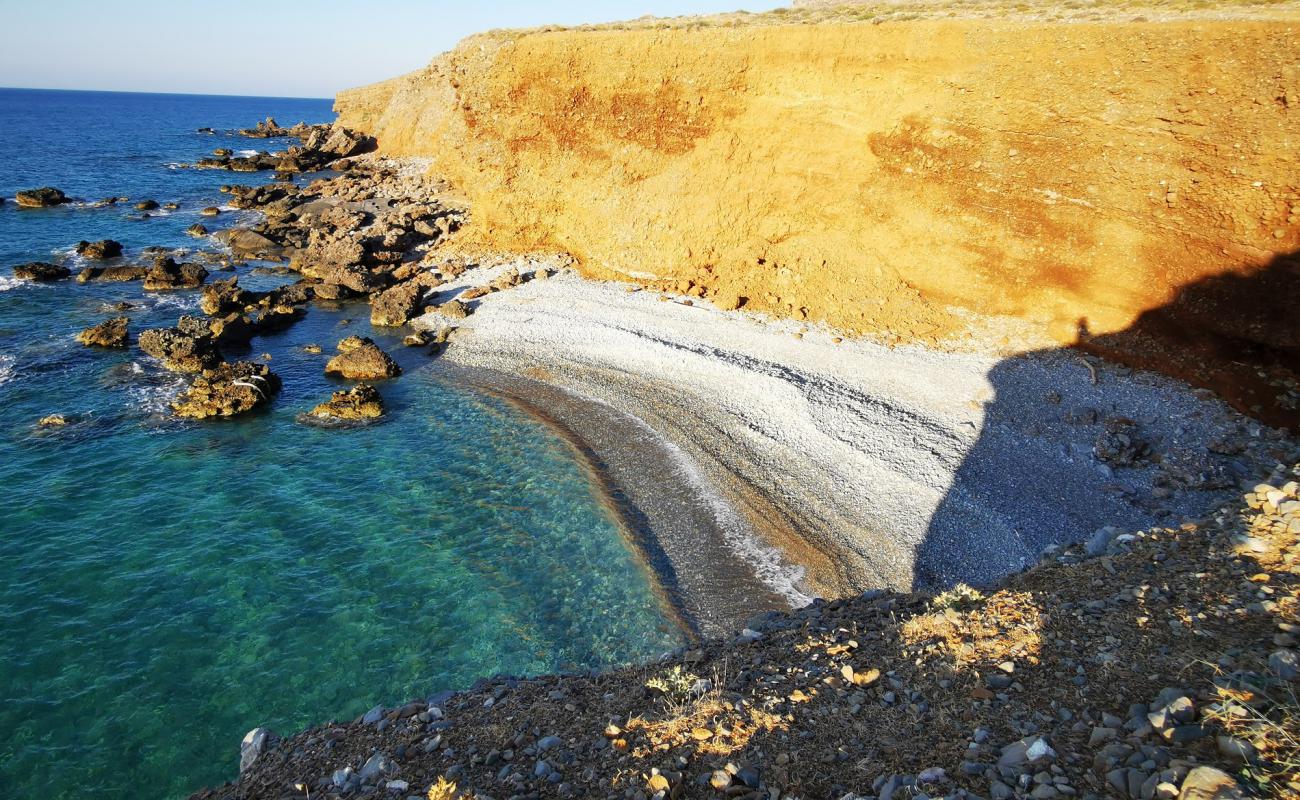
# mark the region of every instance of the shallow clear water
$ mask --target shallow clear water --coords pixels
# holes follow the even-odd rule
[[[254,340],[253,355],[267,353],[286,386],[271,410],[236,421],[201,424],[173,422],[163,411],[180,382],[136,351],[93,351],[74,343],[76,331],[111,316],[104,304],[126,299],[142,306],[131,313],[133,330],[169,323],[198,304],[196,293],[145,295],[137,284],[37,286],[14,281],[8,267],[23,261],[61,257],[78,239],[117,238],[133,253],[146,245],[195,246],[183,233],[199,207],[220,202],[219,183],[266,179],[168,168],[220,146],[262,148],[268,143],[194,133],[197,127],[237,128],[272,113],[283,123],[329,119],[327,101],[0,91],[0,195],[51,183],[80,198],[119,195],[183,203],[180,212],[139,220],[126,208],[18,210],[11,201],[0,207],[0,488],[0,741],[0,796],[170,798],[235,775],[239,737],[258,724],[286,731],[471,683],[478,676],[572,670],[643,659],[678,645],[683,635],[569,444],[514,406],[446,380],[422,352],[403,349],[395,336],[371,330],[365,305],[311,309],[306,320],[283,334]],[[408,374],[380,386],[390,412],[383,424],[326,431],[295,419],[340,386],[321,371],[334,342],[351,333],[373,336],[402,363]],[[41,431],[35,421],[57,411],[74,420],[66,429]],[[240,269],[241,283],[254,288],[275,282]],[[302,352],[308,342],[323,345],[326,356]]]

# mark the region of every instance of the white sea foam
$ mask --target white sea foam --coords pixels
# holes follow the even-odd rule
[[[139,382],[130,386],[126,391],[134,407],[147,413],[156,414],[167,413],[170,402],[185,386],[184,378],[167,373],[155,376],[138,362],[131,362],[132,374],[143,376]]]
[[[16,360],[14,357],[6,355],[0,355],[0,385],[4,385],[14,379],[17,373],[15,364]]]
[[[259,151],[252,149],[243,149],[235,152],[236,156],[241,157],[247,158],[252,157],[259,155]]]
[[[746,562],[751,566],[761,581],[786,599],[793,608],[802,608],[815,599],[799,589],[806,571],[802,566],[785,563],[778,549],[763,544],[731,504],[716,491],[700,472],[694,461],[675,444],[657,432],[638,417],[632,416],[637,425],[661,444],[672,460],[675,471],[681,476],[700,502],[711,512],[728,545]],[[605,400],[596,400],[603,404],[609,405]]]
[[[30,282],[7,276],[0,276],[0,292],[7,291],[24,286],[31,285]]]
[[[153,306],[161,308],[173,308],[185,311],[199,309],[200,299],[197,295],[191,294],[165,294],[157,294],[153,299]]]

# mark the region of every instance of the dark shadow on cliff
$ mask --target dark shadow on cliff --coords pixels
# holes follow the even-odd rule
[[[1251,474],[1251,467],[1239,449],[1243,444],[1259,447],[1259,435],[1207,410],[1194,396],[1144,372],[1160,373],[1213,392],[1241,412],[1272,427],[1300,430],[1300,252],[1291,252],[1247,273],[1227,273],[1188,284],[1167,304],[1145,312],[1126,330],[1093,337],[1080,319],[1078,345],[1022,354],[1000,361],[987,375],[995,394],[986,403],[979,438],[963,459],[916,555],[912,577],[917,587],[932,588],[959,582],[985,584],[1031,563],[1052,543],[1086,539],[1103,526],[1136,529],[1200,514]]]

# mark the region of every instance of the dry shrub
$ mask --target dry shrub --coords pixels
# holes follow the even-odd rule
[[[1002,591],[988,598],[969,611],[963,612],[950,608],[915,616],[902,626],[902,640],[908,644],[936,643],[948,650],[957,666],[1019,658],[1035,659],[1041,648],[1042,616],[1032,594],[1025,592]]]

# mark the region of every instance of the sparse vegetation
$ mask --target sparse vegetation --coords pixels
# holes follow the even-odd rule
[[[978,18],[1017,18],[1053,21],[1092,21],[1110,18],[1147,22],[1181,18],[1246,18],[1259,15],[1275,15],[1280,8],[1291,7],[1300,12],[1300,4],[1294,0],[1067,0],[1063,3],[1052,0],[1009,3],[1004,0],[876,0],[853,3],[827,3],[780,8],[761,13],[742,11],[720,14],[661,18],[648,16],[626,21],[568,27],[551,25],[530,29],[490,31],[488,35],[499,37],[566,31],[662,30],[696,30],[771,25],[806,25],[844,23],[893,23],[920,20]]]

